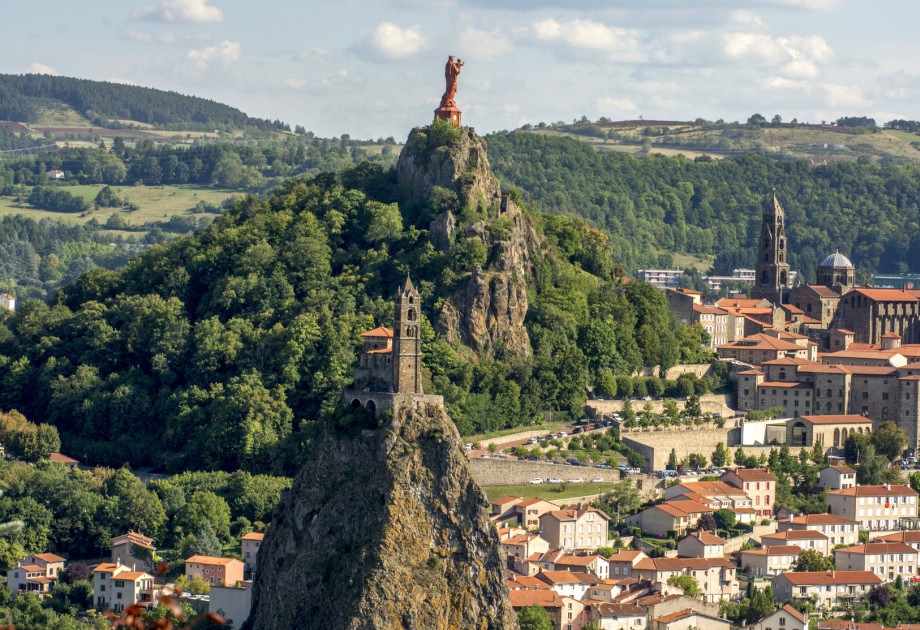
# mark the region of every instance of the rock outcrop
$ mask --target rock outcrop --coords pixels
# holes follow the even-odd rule
[[[493,630],[518,628],[504,579],[504,559],[494,527],[488,522],[486,497],[472,478],[457,430],[441,406],[412,400],[401,405],[383,428],[354,431],[349,435],[331,431],[312,446],[312,454],[274,518],[259,552],[251,616],[245,627],[253,630],[398,629],[436,630],[461,629]]]
[[[506,194],[502,196],[499,183],[490,169],[484,141],[470,129],[463,129],[456,141],[434,148],[430,146],[430,128],[416,128],[410,135],[397,163],[398,183],[404,197],[417,204],[424,203],[435,186],[451,191],[458,196],[457,217],[449,210],[442,212],[429,225],[429,239],[437,250],[447,252],[461,239],[478,239],[486,249],[486,262],[473,270],[444,301],[436,323],[437,328],[449,341],[461,343],[488,355],[500,347],[506,355],[527,356],[533,353],[524,323],[528,307],[526,285],[532,274],[532,257],[541,253],[542,240],[527,214]]]

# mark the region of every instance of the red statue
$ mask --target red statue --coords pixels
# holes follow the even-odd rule
[[[454,97],[457,91],[457,87],[458,77],[464,64],[461,59],[454,60],[454,56],[450,55],[445,67],[446,90],[441,100],[440,106],[443,108],[449,108],[456,107]]]

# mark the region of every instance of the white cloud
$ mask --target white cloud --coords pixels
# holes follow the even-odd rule
[[[844,85],[828,83],[821,83],[818,88],[822,91],[827,105],[834,108],[847,108],[866,107],[870,105],[869,100],[865,98],[861,88],[851,85]]]
[[[113,83],[127,85],[136,85],[133,81],[126,79],[118,77],[110,77],[104,80]]]
[[[809,10],[823,12],[829,12],[834,10],[842,4],[842,0],[778,0],[778,4],[795,8],[803,8]]]
[[[614,118],[615,119],[635,116],[640,111],[632,100],[627,98],[602,97],[596,100],[596,108],[600,115]]]
[[[459,36],[459,47],[463,52],[463,57],[466,58],[487,60],[496,58],[512,50],[513,46],[512,38],[499,29],[483,30],[472,27],[466,27]]]
[[[124,34],[123,38],[132,42],[146,44],[173,44],[176,40],[174,35],[168,32],[154,33],[150,33],[139,31],[131,31]]]
[[[722,40],[724,56],[729,60],[767,70],[774,75],[779,75],[789,79],[816,79],[821,76],[823,66],[830,63],[836,58],[836,54],[824,38],[818,35],[781,37],[761,32],[738,32],[724,33]]]
[[[282,82],[286,87],[297,89],[304,88],[308,81],[304,78],[285,78]]]
[[[807,81],[789,79],[784,77],[774,76],[767,79],[764,83],[769,88],[780,90],[805,90],[809,85]]]
[[[591,20],[572,20],[563,24],[552,18],[535,22],[532,26],[532,31],[537,40],[548,43],[558,43],[572,48],[591,51],[616,52],[630,51],[638,48],[637,34],[635,31],[613,27]]]
[[[28,67],[25,72],[29,74],[35,74],[58,75],[58,71],[54,68],[48,65],[37,62],[32,62]]]
[[[219,45],[189,50],[186,54],[186,59],[192,63],[192,65],[199,69],[203,69],[209,66],[213,62],[224,64],[228,64],[237,61],[241,55],[241,45],[237,42],[232,42],[228,40],[224,40]]]
[[[317,60],[332,58],[332,53],[328,50],[324,48],[310,47],[298,53],[295,58],[298,61]]]
[[[162,0],[159,4],[147,5],[136,8],[131,14],[131,19],[136,20],[159,22],[204,23],[223,22],[224,14],[221,9],[208,5],[206,0]]]
[[[428,43],[418,26],[403,28],[390,22],[383,22],[363,37],[359,41],[353,48],[361,55],[372,60],[386,59],[393,60],[408,58],[425,49]]]
[[[507,103],[502,106],[502,110],[504,114],[509,115],[516,115],[520,113],[520,107],[516,104],[511,103]]]

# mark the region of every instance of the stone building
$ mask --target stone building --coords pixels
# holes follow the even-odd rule
[[[900,335],[904,343],[920,343],[920,300],[914,292],[895,289],[876,289],[868,287],[858,287],[845,294],[841,299],[831,327],[853,330],[856,342],[875,344],[880,343],[884,334],[893,333]]]
[[[428,403],[443,405],[442,396],[424,394],[422,378],[422,358],[420,336],[420,296],[407,274],[406,281],[397,293],[395,300],[393,330],[380,326],[361,335],[363,343],[359,364],[355,371],[353,386],[345,390],[342,403],[352,408],[364,407],[375,414],[388,409],[393,409],[397,404]]]
[[[763,214],[763,222],[759,242],[758,258],[755,270],[755,283],[751,293],[752,298],[766,298],[774,304],[782,304],[789,287],[789,279],[790,267],[786,258],[787,245],[784,210],[779,203],[774,192],[771,200],[766,204]]]
[[[870,434],[873,428],[873,420],[860,415],[850,414],[848,415],[813,415],[797,417],[787,423],[787,430],[786,443],[791,446],[813,447],[816,443],[821,444],[824,449],[832,448],[842,449],[848,436],[853,433]]]

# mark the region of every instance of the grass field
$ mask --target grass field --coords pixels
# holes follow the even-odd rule
[[[490,501],[506,496],[516,496],[524,499],[537,498],[555,502],[560,500],[606,493],[614,487],[614,483],[589,483],[575,484],[567,483],[564,491],[561,484],[537,484],[515,485],[487,486],[483,488]]]
[[[113,188],[118,196],[139,206],[139,211],[129,212],[123,209],[105,208],[80,214],[62,213],[34,209],[25,202],[20,203],[15,201],[15,197],[0,196],[0,216],[22,214],[36,219],[49,218],[75,223],[83,223],[95,218],[100,222],[105,222],[112,213],[120,213],[128,224],[141,225],[154,221],[159,221],[174,215],[184,215],[191,214],[191,210],[200,200],[213,205],[219,205],[227,198],[241,193],[233,191],[183,186],[126,186]],[[103,185],[68,186],[66,190],[91,202]]]

